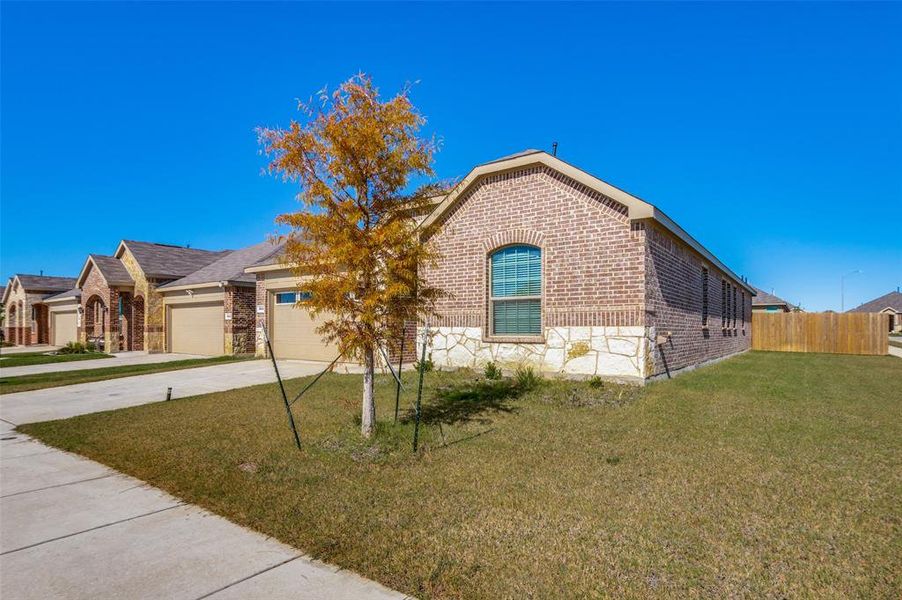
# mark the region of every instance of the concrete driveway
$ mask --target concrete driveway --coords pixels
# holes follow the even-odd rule
[[[142,598],[218,599],[261,598],[283,599],[296,598],[348,600],[363,599],[401,599],[405,596],[345,570],[310,559],[298,550],[237,525],[93,461],[49,447],[13,430],[16,424],[59,418],[162,400],[167,386],[172,386],[174,398],[275,381],[270,361],[257,360],[4,395],[0,400],[0,597],[22,599],[76,598],[95,599]],[[280,360],[280,370],[286,378],[321,372],[324,363]]]
[[[0,419],[13,425],[66,418],[79,415],[166,400],[167,388],[171,387],[173,399],[255,385],[276,381],[270,360],[251,360],[187,369],[8,394],[0,395]],[[283,378],[302,377],[320,372],[327,365],[311,361],[279,361],[279,368]],[[101,359],[105,363],[115,359]]]
[[[308,558],[299,551],[235,524],[95,462],[51,448],[20,434],[8,432],[0,440],[0,480],[3,484],[0,505],[0,597],[19,600],[61,598],[109,599],[136,598],[218,599],[247,598],[401,599],[405,596],[357,575]]]
[[[10,377],[44,373],[81,370],[101,368],[160,363],[208,357],[204,356],[187,354],[158,353],[151,354],[146,352],[123,352],[113,354],[111,358],[54,363],[15,367],[3,368],[3,361],[0,359],[0,377]]]

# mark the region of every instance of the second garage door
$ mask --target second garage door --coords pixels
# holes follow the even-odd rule
[[[57,312],[51,312],[51,318],[52,344],[56,346],[63,346],[77,339],[77,330],[76,311]]]
[[[278,358],[289,358],[324,361],[333,361],[339,353],[336,345],[324,342],[319,334],[315,331],[322,321],[322,316],[316,320],[311,319],[308,312],[294,304],[295,293],[291,292],[273,294],[271,299],[272,313],[271,335],[274,355]]]
[[[196,304],[172,305],[169,309],[169,327],[170,351],[176,353],[182,353],[215,356],[224,354],[224,342],[223,303],[200,303]]]

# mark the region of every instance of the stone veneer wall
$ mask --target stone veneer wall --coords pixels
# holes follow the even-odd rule
[[[5,307],[6,323],[6,340],[19,345],[29,345],[48,342],[47,336],[48,326],[46,321],[40,321],[47,318],[46,312],[42,312],[39,303],[49,294],[29,293],[14,279],[16,288],[9,292]],[[32,306],[37,308],[36,320],[32,318]],[[17,306],[14,312],[10,310],[13,305]],[[11,311],[16,313],[11,317]]]
[[[647,359],[651,343],[646,334],[646,328],[641,326],[602,326],[592,327],[577,326],[545,328],[544,343],[497,343],[484,341],[481,328],[457,327],[430,327],[430,332],[427,353],[438,369],[466,367],[481,369],[487,362],[494,362],[504,369],[513,370],[520,366],[530,366],[543,373],[583,376],[595,375],[622,381],[635,382],[645,380]]]
[[[157,286],[167,282],[148,279],[136,260],[126,246],[120,259],[134,281],[134,297],[143,297],[143,333],[141,337],[143,349],[153,353],[166,351],[165,316],[163,296],[156,291]],[[141,327],[142,323],[136,323],[136,327]],[[136,339],[140,337],[136,334]]]

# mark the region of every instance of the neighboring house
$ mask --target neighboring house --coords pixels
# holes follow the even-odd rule
[[[789,303],[771,293],[768,293],[756,287],[756,295],[752,301],[752,312],[791,312],[795,307]]]
[[[546,153],[532,150],[478,166],[457,185],[421,224],[424,237],[432,239],[443,258],[438,266],[425,268],[426,279],[451,295],[438,303],[439,317],[430,321],[429,353],[437,367],[478,367],[491,360],[507,367],[527,364],[547,373],[594,375],[624,380],[640,381],[745,351],[750,347],[751,300],[756,291],[657,208]]]
[[[5,314],[5,338],[7,342],[19,345],[46,344],[51,342],[51,305],[47,301],[56,295],[67,292],[75,288],[75,278],[23,274],[15,274],[9,281],[3,292],[2,298]]]
[[[246,273],[256,276],[256,353],[260,356],[268,355],[262,329],[266,327],[276,357],[298,359],[332,361],[338,356],[338,348],[333,344],[324,342],[316,330],[328,317],[322,314],[315,318],[296,304],[303,301],[308,294],[303,287],[304,278],[295,276],[288,265],[282,263],[282,246],[278,246],[273,253],[247,268]]]
[[[166,347],[169,352],[209,355],[255,352],[256,276],[245,273],[245,269],[278,253],[281,247],[270,242],[264,242],[231,252],[184,277],[158,287],[157,291],[163,298],[166,334]]]
[[[902,293],[897,287],[897,290],[863,304],[846,312],[882,313],[888,316],[888,322],[889,331],[893,331],[902,332]]]
[[[166,351],[165,318],[163,295],[157,290],[160,286],[186,276],[212,263],[230,252],[204,250],[163,244],[126,240],[122,240],[113,256],[89,255],[74,287],[81,289],[79,333],[82,340],[102,340],[106,351],[143,350],[157,352]]]

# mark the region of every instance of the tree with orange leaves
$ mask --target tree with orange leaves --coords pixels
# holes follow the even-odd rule
[[[430,315],[441,292],[421,279],[417,266],[437,261],[434,249],[416,234],[414,217],[424,212],[438,187],[426,184],[411,192],[412,180],[433,177],[432,163],[436,142],[418,136],[425,120],[409,100],[409,87],[384,102],[369,76],[360,74],[341,84],[333,93],[318,92],[318,107],[311,102],[298,104],[305,122],[292,121],[287,129],[258,128],[259,141],[269,160],[269,171],[300,185],[301,210],[280,215],[276,222],[289,226],[284,259],[312,296],[297,307],[327,318],[318,331],[325,341],[336,343],[342,356],[363,361],[364,375],[361,429],[363,436],[370,437],[376,427],[373,382],[376,356],[380,349],[397,342],[404,320],[421,320]]]

